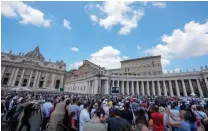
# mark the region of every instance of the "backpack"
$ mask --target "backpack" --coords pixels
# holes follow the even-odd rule
[[[133,112],[137,112],[139,109],[139,105],[137,104],[132,104],[132,108]]]

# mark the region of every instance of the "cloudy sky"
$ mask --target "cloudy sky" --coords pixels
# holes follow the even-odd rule
[[[25,53],[32,50],[38,45],[46,60],[50,59],[55,62],[57,60],[64,60],[67,65],[67,70],[80,66],[85,59],[100,65],[109,69],[118,68],[121,66],[119,61],[127,59],[155,55],[162,55],[162,60],[163,70],[193,70],[193,68],[199,69],[201,65],[208,65],[208,2],[2,2],[1,8],[2,46],[2,51],[7,52],[11,50],[17,54],[21,52]]]

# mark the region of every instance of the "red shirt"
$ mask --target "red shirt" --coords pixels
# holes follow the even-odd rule
[[[156,113],[151,113],[151,118],[153,121],[153,131],[164,131],[163,115],[163,114],[159,112],[154,112]]]
[[[72,118],[71,123],[72,127],[71,125],[71,128],[75,128],[75,122],[74,118]]]

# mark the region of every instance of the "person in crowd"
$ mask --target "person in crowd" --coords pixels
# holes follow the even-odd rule
[[[79,123],[78,119],[79,115],[78,117],[80,110],[78,109],[80,109],[78,105],[77,106],[77,102],[76,98],[73,98],[72,103],[73,104],[69,105],[69,113],[74,112],[75,112],[75,119],[76,127],[79,127]]]
[[[65,108],[64,106],[65,112],[63,120],[63,124],[67,127],[70,127],[68,126],[69,122],[69,113],[70,115],[69,110],[69,106],[71,101],[70,100],[69,98],[67,101],[66,99]],[[75,113],[74,111],[73,113]]]
[[[98,104],[96,102],[93,106],[93,110],[92,108],[90,115],[91,113],[91,118],[93,118],[94,114],[94,113],[98,107]]]
[[[196,121],[196,117],[192,111],[190,110],[192,109],[181,110],[180,113],[180,121],[175,121],[171,122],[170,123],[169,118],[171,114],[171,113],[169,109],[167,109],[167,115],[166,120],[168,124],[174,127],[178,127],[174,129],[177,129],[179,131],[197,131],[197,128],[195,123]]]
[[[53,103],[53,106],[51,110],[50,114],[54,111],[57,104],[57,102],[55,100]]]
[[[108,124],[108,131],[129,131],[133,128],[131,128],[131,124],[127,121],[125,119],[121,118],[121,111],[118,109],[116,109],[115,112],[114,117],[110,117],[106,119],[106,123]]]
[[[126,120],[131,124],[133,124],[133,114],[131,110],[130,109],[130,103],[125,103],[125,109],[121,111],[121,117]]]
[[[139,105],[136,101],[136,99],[133,99],[132,105],[132,109],[134,113],[134,114],[138,116],[139,106]]]
[[[46,129],[46,125],[49,120],[51,111],[53,107],[53,106],[50,99],[48,99],[50,98],[46,99],[46,101],[43,105],[41,109],[41,111],[43,114],[43,120],[41,128],[44,129]]]
[[[110,117],[114,117],[114,115],[116,107],[116,102],[112,102],[112,106],[109,110],[109,115]]]
[[[100,122],[100,118],[103,117],[105,117],[103,110],[97,109],[96,109],[93,116],[91,120],[87,123],[86,124],[83,129],[83,131],[107,131],[107,126],[104,124]]]
[[[83,131],[83,129],[85,125],[89,120],[90,122],[90,116],[88,111],[89,109],[90,104],[88,102],[84,104],[84,109],[81,111],[79,119],[79,131]]]
[[[197,122],[197,126],[198,130],[204,131],[205,129],[204,125],[203,124],[203,120],[207,118],[207,116],[205,112],[203,111],[203,107],[199,105],[195,107],[197,108],[194,109],[194,112],[196,116]]]
[[[73,131],[77,130],[77,128],[75,124],[75,118],[74,120],[75,114],[75,112],[71,112],[69,116],[69,122],[68,120],[69,124],[69,129],[73,130]]]
[[[171,108],[170,112],[171,112],[170,122],[180,121],[179,111],[177,109],[176,111],[176,106],[174,102],[172,105],[171,103]],[[172,127],[172,131],[177,130],[177,127]],[[166,119],[166,116],[165,117]]]
[[[153,131],[160,131],[164,130],[164,127],[163,114],[159,112],[159,108],[156,104],[154,107],[154,111],[156,112],[151,113],[151,118],[153,121]]]
[[[148,124],[146,118],[143,116],[138,115],[138,116],[135,123],[136,123],[135,129],[137,130],[135,131],[149,131],[148,126]]]
[[[109,116],[109,110],[108,103],[105,99],[103,102],[103,109],[105,112],[105,117],[108,118]]]
[[[35,104],[31,103],[27,105],[26,106],[24,109],[24,115],[21,120],[21,124],[18,130],[19,131],[21,131],[24,125],[27,127],[27,131],[30,131],[31,127],[30,122],[29,124],[29,119],[31,116],[32,112],[36,110],[34,107],[34,105]]]

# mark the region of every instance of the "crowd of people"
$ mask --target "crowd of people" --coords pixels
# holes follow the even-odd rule
[[[19,92],[13,91],[1,91],[1,118],[2,122],[7,122],[11,131],[21,131],[24,126],[27,126],[27,131],[31,131],[31,123],[28,121],[34,112],[41,111],[41,130],[56,131],[151,131],[208,131],[208,101],[206,100],[192,97],[182,98],[174,97],[133,95],[134,96],[114,95],[93,95],[75,94],[63,92],[29,92],[23,91]]]

